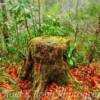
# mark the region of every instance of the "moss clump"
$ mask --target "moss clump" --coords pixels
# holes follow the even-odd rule
[[[72,40],[70,37],[66,37],[54,36],[40,36],[42,37],[37,37],[32,39],[30,42],[31,44],[35,44],[40,43],[46,45],[50,45],[51,47],[51,45],[55,46],[59,46],[66,47],[66,44]]]

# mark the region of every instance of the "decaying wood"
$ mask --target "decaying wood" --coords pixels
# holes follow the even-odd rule
[[[70,39],[68,39],[60,37],[48,37],[44,36],[46,37],[39,37],[35,38],[30,42],[28,52],[28,56],[26,61],[25,68],[24,79],[33,79],[33,87],[32,100],[39,100],[39,99],[44,92],[46,87],[47,86],[53,82],[57,83],[58,85],[62,85],[66,84],[72,80],[73,76],[72,76],[68,67],[65,61],[67,60],[64,57],[64,53],[69,47],[70,43]]]

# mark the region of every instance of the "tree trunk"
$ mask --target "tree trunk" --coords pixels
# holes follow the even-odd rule
[[[53,82],[57,83],[59,85],[64,85],[71,81],[72,80],[72,76],[68,67],[66,64],[66,58],[64,58],[64,52],[68,49],[69,45],[70,39],[68,39],[56,36],[57,37],[53,36],[47,37],[48,36],[44,36],[42,37],[38,37],[31,40],[30,45],[29,43],[28,56],[25,65],[25,71],[23,75],[24,80],[25,79],[30,79],[30,77],[33,81],[33,87],[32,100],[40,100],[40,99],[44,92],[46,87],[52,83]]]

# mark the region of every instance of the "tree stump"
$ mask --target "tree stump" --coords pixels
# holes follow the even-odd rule
[[[25,65],[24,79],[30,79],[30,77],[33,81],[33,85],[32,100],[40,100],[40,99],[44,92],[46,87],[47,86],[51,84],[53,82],[57,83],[59,85],[64,85],[68,83],[70,81],[71,75],[67,66],[65,62],[66,61],[66,57],[64,56],[64,52],[68,49],[70,45],[70,40],[72,39],[69,39],[57,36],[44,36],[40,37],[37,37],[32,39],[29,44],[28,53],[27,59]]]

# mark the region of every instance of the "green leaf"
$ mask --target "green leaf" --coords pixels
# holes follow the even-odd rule
[[[26,18],[31,21],[32,21],[32,16],[30,14],[26,14]]]
[[[9,77],[9,81],[13,84],[16,84],[16,81],[14,79],[10,78]]]
[[[76,48],[76,43],[74,43],[66,53],[66,55],[65,53],[66,57],[70,58]]]
[[[100,94],[100,91],[95,91],[94,94],[94,96],[96,96]]]
[[[77,62],[75,61],[77,60],[75,56],[73,57],[72,58],[73,62]]]
[[[15,93],[13,91],[11,94],[10,92],[8,96],[9,100],[19,100],[19,95],[18,94],[14,95]]]
[[[16,48],[10,47],[9,48],[9,52],[12,54],[16,52]]]
[[[75,50],[76,46],[76,41],[71,47],[70,51],[73,52]]]
[[[68,62],[69,67],[70,66],[74,66],[74,63],[72,59],[71,58]]]

